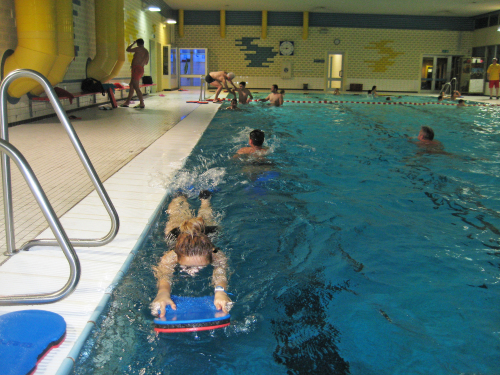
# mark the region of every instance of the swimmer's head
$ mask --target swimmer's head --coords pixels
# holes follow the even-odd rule
[[[235,74],[232,72],[231,72],[227,74],[228,78],[232,80],[233,79],[235,78]]]
[[[278,90],[278,85],[277,84],[273,84],[272,86],[272,90],[273,92],[277,92]]]
[[[375,86],[373,86],[371,90],[372,91],[376,90],[377,87]]]
[[[392,99],[390,97],[386,97],[386,101],[390,101]]]
[[[184,221],[179,227],[181,233],[185,233],[192,236],[203,233],[205,228],[205,224],[203,218],[201,217],[196,217],[198,218],[193,218],[189,220]]]
[[[458,102],[457,106],[460,107],[462,107],[466,106],[465,103],[466,102],[462,99],[461,98]]]
[[[187,266],[201,266],[206,265],[212,262],[212,255],[215,249],[214,246],[206,234],[198,233],[192,235],[187,233],[181,233],[178,238],[174,250],[181,265],[183,264]]]
[[[444,100],[443,99],[443,95],[441,95],[443,94],[439,95],[437,100],[440,101]]]
[[[253,130],[250,134],[250,140],[251,140],[253,145],[258,147],[262,146],[263,143],[265,138],[265,135],[263,131],[256,129],[257,130]]]
[[[137,45],[140,46],[144,46],[144,40],[141,38],[140,38],[136,40]]]
[[[246,83],[247,82],[243,81],[239,83],[240,87],[242,86],[244,89],[246,87]]]
[[[426,126],[422,126],[418,138],[421,140],[425,140],[432,141],[434,138],[434,132],[431,127]]]

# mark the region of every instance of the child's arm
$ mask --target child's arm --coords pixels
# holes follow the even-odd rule
[[[176,305],[172,300],[170,295],[171,293],[172,276],[175,266],[177,263],[177,256],[173,250],[171,250],[164,255],[157,266],[152,268],[157,280],[158,292],[156,297],[151,306],[152,314],[157,316],[160,309],[160,318],[165,318],[165,310],[167,305],[171,306],[172,309],[176,310]]]
[[[225,255],[219,250],[212,255],[212,264],[214,268],[212,279],[213,287],[219,286],[223,287],[226,291],[228,285],[227,276],[227,259]],[[224,313],[228,313],[230,306],[231,300],[225,292],[220,291],[215,293],[214,304],[218,311],[222,309]]]

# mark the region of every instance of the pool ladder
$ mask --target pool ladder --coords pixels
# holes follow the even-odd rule
[[[202,75],[200,81],[200,92],[199,101],[205,101],[206,95],[205,77],[205,76]]]
[[[27,250],[34,246],[55,246],[59,245],[62,249],[70,266],[70,275],[66,284],[57,292],[41,294],[4,296],[0,297],[0,305],[43,304],[55,302],[66,297],[73,292],[79,282],[81,271],[80,263],[74,247],[78,246],[93,247],[102,246],[112,241],[118,233],[119,227],[119,217],[97,174],[65,112],[50,82],[41,74],[33,70],[16,70],[6,76],[0,86],[0,113],[1,117],[0,144],[6,239],[7,250],[5,255],[11,256],[22,250]],[[9,143],[8,130],[7,100],[8,96],[7,91],[10,84],[15,80],[22,77],[31,78],[37,81],[43,86],[58,117],[65,129],[83,165],[111,219],[111,229],[105,236],[99,239],[69,239],[64,230],[33,171],[24,157],[13,145]],[[10,158],[16,164],[27,183],[51,229],[55,236],[56,240],[42,239],[27,241],[19,250],[15,250],[15,242],[10,165]]]
[[[455,78],[456,77],[452,78],[450,82],[444,84],[440,92],[440,96],[442,94],[450,96],[452,96],[452,93],[457,90],[457,84],[458,86],[457,79]],[[448,91],[449,89],[449,93]]]

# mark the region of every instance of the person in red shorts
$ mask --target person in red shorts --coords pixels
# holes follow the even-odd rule
[[[139,86],[139,82],[144,73],[144,67],[149,61],[149,52],[144,47],[144,39],[138,39],[131,44],[131,45],[127,47],[126,51],[130,53],[134,53],[134,55],[131,66],[131,78],[130,85],[129,94],[125,102],[120,106],[124,107],[128,107],[135,91],[141,103],[136,107],[141,108],[145,107],[142,93]],[[137,43],[137,47],[133,47]]]
[[[493,58],[492,63],[488,68],[487,72],[488,76],[489,84],[490,95],[490,99],[492,99],[492,88],[495,87],[496,89],[496,98],[498,101],[499,97],[499,92],[500,70],[500,64],[498,64],[497,59],[498,58]]]

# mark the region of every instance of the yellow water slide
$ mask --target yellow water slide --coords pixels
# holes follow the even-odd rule
[[[96,57],[87,65],[87,76],[98,80],[102,82],[106,82],[116,76],[121,68],[125,60],[124,33],[124,14],[123,10],[124,0],[95,0],[95,19],[96,41]]]
[[[117,61],[110,75],[107,80],[109,80],[119,75],[119,73],[125,61],[125,35],[124,12],[124,0],[117,0],[117,11],[117,18],[116,22],[117,26]]]
[[[47,77],[57,57],[58,49],[57,35],[56,0],[16,0],[15,5],[18,41],[18,45],[14,53],[7,58],[3,67],[3,74],[4,76],[17,69],[32,69],[39,72]],[[8,93],[12,98],[19,98],[39,85],[37,82],[29,78],[21,78],[16,80],[9,86]]]
[[[47,77],[51,84],[54,86],[62,82],[69,66],[75,57],[73,17],[73,6],[71,0],[56,0],[56,17],[57,23],[56,27],[57,35],[57,43],[58,51],[56,59]],[[45,91],[40,85],[30,92],[35,95],[39,95]]]

